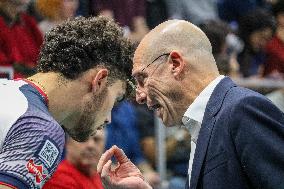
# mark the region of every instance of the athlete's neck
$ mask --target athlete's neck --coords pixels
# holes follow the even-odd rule
[[[39,87],[44,89],[44,91],[48,97],[49,101],[48,108],[53,117],[60,123],[68,116],[69,112],[65,110],[68,110],[67,106],[66,108],[68,102],[65,101],[66,94],[68,94],[66,87],[66,82],[69,82],[57,73],[51,72],[47,72],[49,73],[38,73],[28,78],[30,80],[34,81],[34,83],[36,83],[40,84]]]

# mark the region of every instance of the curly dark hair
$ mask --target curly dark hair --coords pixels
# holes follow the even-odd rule
[[[134,51],[134,48],[130,41],[123,37],[123,33],[120,27],[113,21],[104,17],[92,17],[90,18],[78,17],[57,26],[47,33],[44,40],[44,43],[41,50],[37,70],[44,73],[49,72],[56,72],[61,74],[68,79],[76,79],[84,72],[97,66],[101,66],[107,68],[109,71],[109,78],[111,82],[117,79],[124,80],[131,77],[132,63],[132,59]]]

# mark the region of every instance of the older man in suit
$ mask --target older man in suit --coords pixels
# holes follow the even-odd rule
[[[188,174],[188,182],[184,188],[224,189],[263,188],[275,189],[284,188],[284,114],[267,99],[263,96],[250,90],[236,86],[230,78],[219,75],[208,38],[199,28],[188,22],[177,20],[172,20],[163,23],[152,30],[140,43],[135,53],[134,60],[133,75],[137,82],[136,99],[139,103],[147,103],[148,107],[155,110],[166,126],[183,125],[188,128],[191,134],[191,150]],[[145,189],[150,188],[141,175],[119,148],[113,147],[102,156],[97,168],[101,175],[105,185],[112,188]],[[117,158],[120,164],[115,170],[111,170],[109,158],[113,155]]]

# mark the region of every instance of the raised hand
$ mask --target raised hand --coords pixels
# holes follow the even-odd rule
[[[150,185],[145,181],[141,173],[137,167],[130,161],[121,149],[120,150],[117,146],[113,146],[103,154],[100,159],[97,168],[97,170],[100,175],[105,188],[108,189],[152,189]],[[111,168],[111,163],[112,165],[111,159],[113,155],[117,159],[118,165],[113,171]]]

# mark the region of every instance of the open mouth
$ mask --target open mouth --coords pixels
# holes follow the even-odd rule
[[[162,106],[160,104],[156,104],[148,107],[150,108],[148,109],[155,111],[156,116],[161,118],[162,114],[161,113]]]
[[[156,105],[149,106],[149,109],[154,111],[160,108],[162,106],[159,104],[154,104]]]

